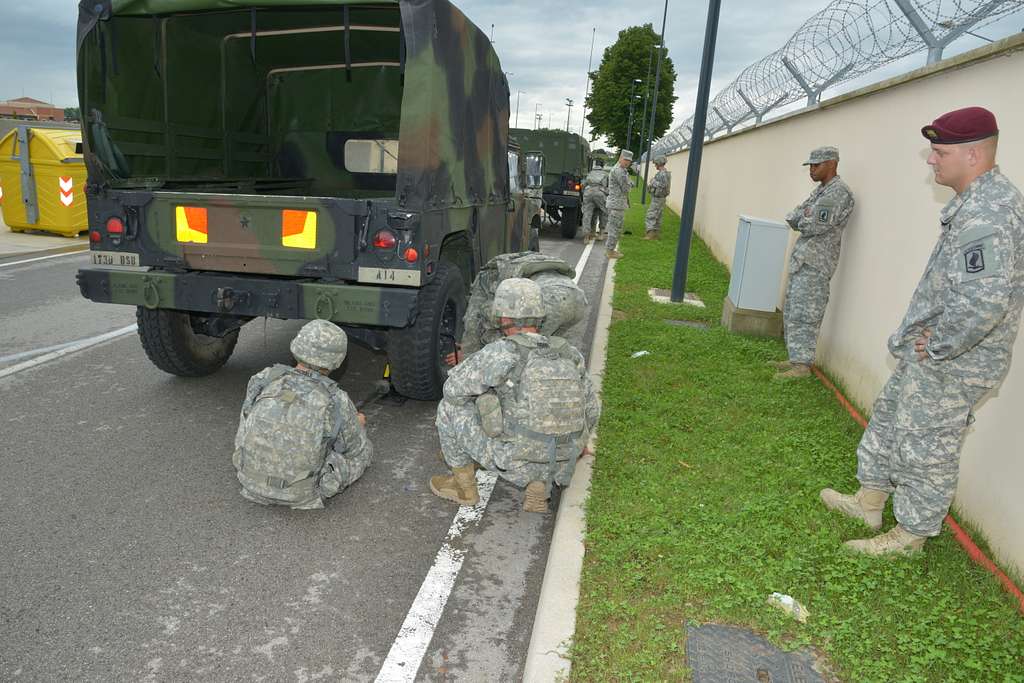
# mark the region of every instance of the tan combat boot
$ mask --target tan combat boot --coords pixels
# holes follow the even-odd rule
[[[778,372],[773,379],[778,380],[785,380],[797,378],[802,378],[811,375],[811,369],[809,365],[798,363],[792,363],[788,370]]]
[[[844,546],[856,552],[874,556],[889,554],[901,554],[906,555],[920,551],[924,545],[927,537],[917,535],[907,530],[900,525],[896,525],[889,531],[869,539],[853,540],[846,542]]]
[[[606,252],[606,254],[608,259],[615,259],[620,258],[624,255],[617,250],[610,250]]]
[[[840,511],[850,517],[861,520],[873,529],[878,530],[882,527],[882,513],[889,494],[883,491],[861,487],[855,495],[846,495],[829,488],[823,489],[820,493],[820,498],[828,509]]]
[[[546,513],[549,511],[548,502],[548,496],[544,482],[538,481],[534,481],[527,484],[523,505],[523,510],[527,512],[542,513]]]
[[[461,505],[471,506],[479,503],[479,495],[475,475],[475,464],[471,463],[470,465],[453,469],[451,475],[438,475],[431,478],[430,483],[430,488],[433,493],[441,498],[455,502]]]

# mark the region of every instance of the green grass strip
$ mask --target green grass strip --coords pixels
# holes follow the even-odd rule
[[[586,553],[574,645],[572,679],[581,681],[690,680],[684,651],[686,625],[712,622],[749,627],[788,649],[811,645],[840,680],[855,682],[922,681],[1024,681],[1024,620],[990,573],[972,563],[947,530],[912,558],[868,559],[841,550],[842,541],[874,534],[865,526],[822,508],[817,493],[826,486],[855,491],[856,449],[862,431],[815,378],[774,383],[768,361],[786,358],[782,342],[734,335],[718,325],[729,273],[695,236],[687,289],[703,297],[708,309],[651,303],[646,289],[671,287],[679,218],[667,210],[661,242],[643,241],[643,209],[636,198],[628,216],[616,276],[597,460],[587,514]],[[773,590],[792,595],[809,609],[812,617],[802,625],[766,603]],[[708,321],[708,330],[668,325],[665,320]],[[895,523],[887,510],[885,529]],[[641,349],[651,355],[630,357]]]

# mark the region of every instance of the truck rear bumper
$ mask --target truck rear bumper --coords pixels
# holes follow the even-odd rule
[[[135,305],[153,309],[167,309],[248,317],[264,316],[285,319],[325,319],[344,324],[395,328],[408,326],[415,317],[419,289],[319,282],[202,272],[172,273],[161,271],[131,271],[93,267],[79,269],[77,279],[82,295],[96,302]]]
[[[562,207],[577,207],[581,205],[582,200],[580,195],[571,195],[544,193],[543,196],[543,201],[547,204]]]

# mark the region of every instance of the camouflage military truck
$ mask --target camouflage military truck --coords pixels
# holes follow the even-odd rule
[[[511,133],[528,157],[538,157],[542,158],[543,192],[543,206],[546,213],[559,223],[563,237],[573,238],[581,222],[582,214],[581,181],[590,169],[591,156],[588,142],[580,135],[556,129],[531,130],[514,128]]]
[[[150,359],[162,370],[187,377],[209,374],[225,363],[236,345],[240,326],[257,317],[331,320],[344,327],[353,340],[388,352],[395,389],[415,399],[438,399],[445,375],[443,358],[459,335],[467,288],[479,267],[497,254],[530,248],[530,210],[522,190],[525,177],[520,151],[508,146],[509,89],[498,59],[486,36],[446,0],[86,0],[80,3],[77,41],[78,83],[83,122],[92,264],[77,273],[82,294],[93,301],[136,305],[140,339]]]

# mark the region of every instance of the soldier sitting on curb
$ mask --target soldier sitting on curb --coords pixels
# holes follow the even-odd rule
[[[540,286],[545,310],[544,323],[539,331],[546,336],[562,336],[583,317],[588,303],[585,293],[574,281],[575,270],[563,260],[535,252],[521,252],[500,255],[492,259],[480,270],[471,288],[470,298],[464,318],[464,332],[456,351],[447,356],[448,365],[453,366],[489,343],[502,338],[501,329],[490,314],[495,294],[501,282],[510,278],[529,278]]]
[[[365,432],[365,416],[358,412],[346,393],[327,375],[342,364],[347,352],[347,336],[339,327],[328,321],[314,320],[302,327],[289,347],[298,364],[292,368],[278,364],[263,370],[249,380],[235,441],[234,462],[243,497],[257,503],[287,505],[294,509],[319,509],[324,507],[323,501],[355,482],[364,472],[372,457],[372,445]]]
[[[560,337],[546,337],[538,332],[545,314],[539,285],[530,280],[517,278],[502,281],[494,297],[493,314],[504,335],[452,370],[444,386],[444,396],[438,407],[436,422],[444,458],[453,474],[431,477],[430,488],[439,497],[464,505],[475,505],[479,500],[475,473],[476,465],[492,471],[518,487],[527,487],[523,507],[526,512],[547,512],[552,482],[564,487],[571,480],[578,457],[582,454],[599,418],[600,406],[581,353]]]

